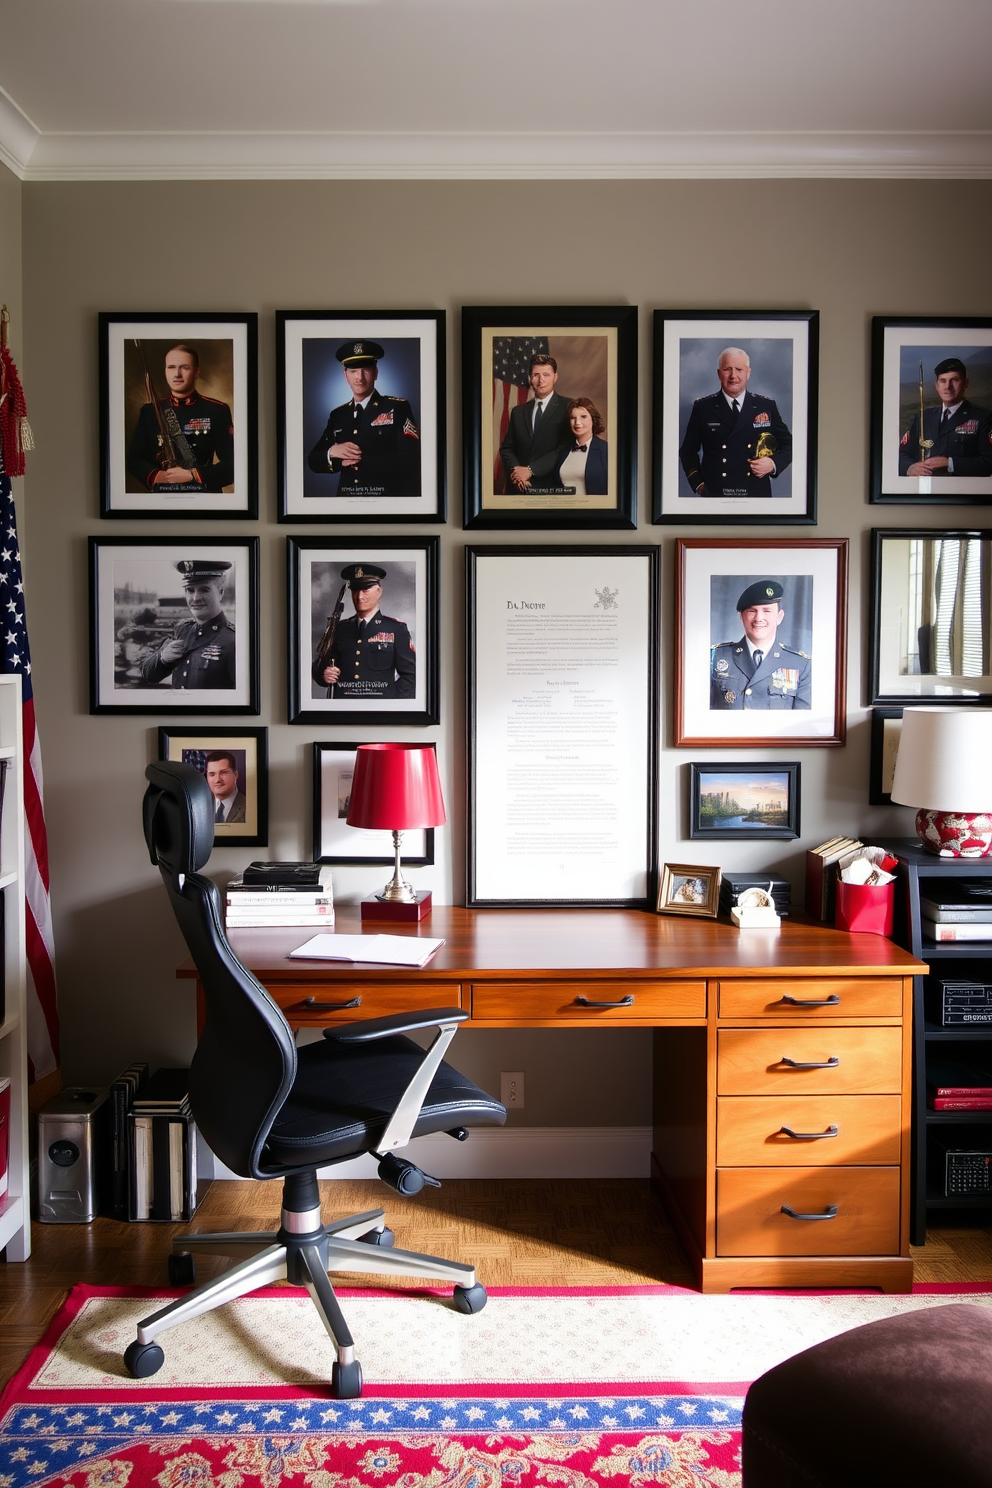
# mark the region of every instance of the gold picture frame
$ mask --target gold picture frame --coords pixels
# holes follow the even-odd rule
[[[656,908],[659,914],[673,914],[717,918],[722,871],[720,867],[665,863],[662,871]]]

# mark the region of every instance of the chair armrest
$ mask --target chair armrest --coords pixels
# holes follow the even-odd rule
[[[323,1036],[330,1039],[359,1042],[372,1040],[398,1033],[405,1033],[426,1027],[450,1025],[469,1020],[469,1011],[458,1008],[439,1008],[419,1011],[407,1014],[401,1013],[323,1029]]]

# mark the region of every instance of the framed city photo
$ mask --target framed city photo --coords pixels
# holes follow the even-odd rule
[[[846,636],[848,539],[698,539],[677,540],[675,744],[708,747],[767,745],[773,747],[843,745],[845,738]]]
[[[280,522],[442,522],[445,518],[445,312],[428,310],[277,312],[277,439]]]
[[[660,881],[656,908],[658,913],[716,918],[719,907],[719,895],[722,873],[721,868],[666,863],[663,867]]]
[[[800,762],[775,763],[727,762],[690,764],[690,837],[718,840],[791,839],[799,836],[800,806]]]
[[[637,307],[466,307],[462,309],[464,524],[465,528],[533,529],[636,528],[635,463],[637,331]]]
[[[879,503],[959,505],[992,503],[992,317],[874,317],[872,321],[871,502]]]
[[[221,732],[203,729],[177,730],[162,725],[158,731],[159,759],[189,764],[204,776],[212,793],[215,819],[214,834],[216,846],[255,846],[268,844],[267,728],[255,728]]]
[[[438,538],[350,536],[336,543],[325,537],[288,538],[290,679],[289,722],[298,723],[313,721],[360,724],[429,724],[438,723]]]
[[[258,539],[226,536],[185,541],[156,538],[90,538],[90,711],[94,713],[258,713]]]
[[[257,315],[244,313],[118,313],[99,315],[101,498],[101,517],[173,519],[257,518]]]
[[[358,743],[315,741],[313,745],[313,796],[312,859],[316,861],[339,864],[394,865],[395,855],[391,831],[353,827],[347,823]],[[434,863],[434,828],[406,829],[402,835],[402,859],[404,866],[416,867]]]
[[[903,709],[885,707],[872,709],[871,722],[869,793],[869,805],[891,804],[891,791],[902,726]]]
[[[656,311],[654,319],[653,522],[665,524],[815,524],[819,312]]]

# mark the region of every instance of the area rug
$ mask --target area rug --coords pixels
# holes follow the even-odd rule
[[[621,1484],[684,1488],[740,1488],[739,1419],[749,1380],[800,1349],[869,1320],[962,1297],[992,1308],[992,1287],[977,1285],[918,1287],[910,1297],[868,1293],[746,1293],[707,1297],[679,1288],[492,1289],[486,1311],[472,1318],[455,1313],[438,1290],[339,1289],[366,1376],[362,1399],[335,1402],[326,1387],[334,1354],[305,1291],[285,1287],[264,1290],[161,1336],[167,1363],[151,1380],[132,1380],[120,1361],[137,1323],[174,1292],[78,1287],[0,1400],[0,1488],[53,1484],[63,1488],[512,1488],[600,1488]]]

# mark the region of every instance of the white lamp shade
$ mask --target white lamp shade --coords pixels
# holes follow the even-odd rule
[[[992,810],[992,708],[931,708],[904,709],[891,793],[891,801],[921,809],[940,812],[984,813]]]

